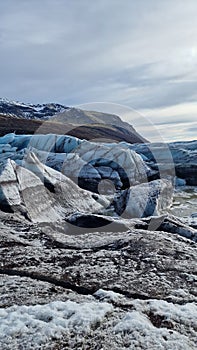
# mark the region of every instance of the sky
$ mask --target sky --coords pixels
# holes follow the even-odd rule
[[[156,140],[161,137],[165,140],[186,140],[197,139],[197,27],[196,23],[197,13],[197,0],[191,0],[101,0],[97,1],[87,0],[7,0],[0,3],[0,96],[13,100],[32,103],[56,102],[71,106],[91,104],[99,102],[106,103],[114,109],[114,104],[126,106],[126,112],[121,115],[123,119],[134,124],[138,131],[151,140]],[[133,118],[133,111],[138,117]]]

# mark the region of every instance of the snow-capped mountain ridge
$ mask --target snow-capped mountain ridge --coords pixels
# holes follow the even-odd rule
[[[46,120],[51,118],[50,117],[58,113],[61,113],[68,109],[68,107],[62,105],[57,103],[35,104],[24,103],[17,101],[9,101],[8,99],[4,98],[0,98],[0,113],[13,116],[18,118],[33,119],[42,119]]]

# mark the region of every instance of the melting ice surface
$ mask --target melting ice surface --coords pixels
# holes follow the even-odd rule
[[[186,220],[187,217],[191,224],[192,223],[196,225],[197,225],[197,187],[183,186],[185,187],[180,187],[175,190],[172,208],[171,207],[170,212],[176,216],[181,217]]]

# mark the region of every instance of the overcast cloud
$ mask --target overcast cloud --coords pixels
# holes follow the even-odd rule
[[[0,75],[1,79],[0,90],[0,96],[25,102],[39,103],[46,102],[57,102],[68,105],[76,105],[96,101],[116,103],[128,106],[141,112],[153,122],[161,133],[165,140],[186,139],[197,138],[196,132],[197,98],[197,4],[196,0],[149,0],[101,0],[97,1],[87,0],[8,0],[0,2]],[[139,119],[135,124],[145,136],[154,139],[158,138],[151,132],[152,124],[146,125],[146,118]],[[133,122],[131,115],[124,113],[124,119]]]

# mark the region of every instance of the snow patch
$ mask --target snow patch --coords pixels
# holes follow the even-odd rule
[[[100,300],[104,300],[113,302],[117,302],[118,301],[122,298],[123,298],[123,295],[120,294],[112,291],[102,290],[104,289],[100,289],[94,293],[94,296]]]
[[[113,308],[109,303],[100,303],[96,302],[84,303],[79,304],[68,300],[65,302],[57,301],[42,305],[26,306],[18,306],[16,305],[6,309],[0,309],[0,347],[5,349],[7,344],[12,345],[10,344],[18,339],[22,343],[28,341],[32,346],[32,343],[35,347],[47,342],[50,338],[59,339],[65,333],[69,332],[80,333],[84,333],[101,322],[107,313],[111,312]]]

